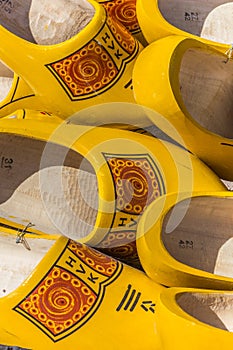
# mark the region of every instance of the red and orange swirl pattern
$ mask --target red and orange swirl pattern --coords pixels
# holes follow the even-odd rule
[[[105,155],[113,180],[116,196],[116,211],[118,214],[114,219],[113,226],[105,237],[98,245],[98,249],[103,252],[128,264],[137,268],[141,268],[140,262],[138,257],[136,245],[136,235],[137,223],[140,216],[149,204],[165,192],[163,180],[159,170],[148,155],[131,157],[127,156],[121,157]],[[122,220],[118,226],[114,224],[119,220],[119,212]],[[129,226],[123,222],[130,223]]]
[[[146,207],[162,193],[160,193],[159,184],[156,175],[151,165],[146,158],[131,159],[117,158],[112,158],[107,160],[108,161],[114,180],[116,190],[117,198],[117,208],[122,211],[126,212],[130,214],[140,215]]]
[[[138,22],[136,12],[136,0],[111,0],[103,1],[99,0],[98,2],[102,4],[106,9],[109,14],[109,16],[113,18],[117,21],[124,25],[130,32],[134,34],[140,31],[139,23]]]
[[[54,335],[58,334],[70,328],[84,317],[90,310],[97,298],[97,295],[82,281],[63,269],[55,266],[46,277],[33,292],[33,293],[24,300],[20,306],[20,308],[26,312],[42,324]]]
[[[101,253],[86,246],[70,241],[70,243],[68,246],[78,258],[95,271],[101,274],[109,277],[113,275],[115,272],[117,268],[117,264],[116,260],[115,260],[110,257],[106,256]]]
[[[64,82],[71,93],[75,97],[92,94],[106,86],[115,78],[118,73],[117,68],[107,51],[99,44],[93,40],[85,47],[79,51],[59,62],[52,64],[52,68],[56,71],[59,76]]]
[[[130,32],[120,23],[107,14],[105,20],[101,29],[85,45],[69,55],[57,61],[46,65],[67,93],[71,100],[78,100],[87,99],[96,96],[112,87],[119,79],[124,72],[128,63],[134,60],[139,48],[138,43]]]
[[[41,280],[27,296],[13,309],[18,312],[32,322],[45,333],[54,341],[58,341],[67,336],[76,329],[80,328],[86,323],[88,319],[94,315],[103,301],[107,286],[114,282],[116,278],[121,272],[122,265],[113,259],[87,246],[75,242],[71,240],[67,240],[65,247],[54,265],[49,270]]]

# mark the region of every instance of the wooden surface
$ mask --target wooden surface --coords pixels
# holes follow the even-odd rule
[[[50,45],[65,41],[75,35],[87,25],[94,15],[94,8],[85,0],[70,0],[65,2],[62,0],[57,0],[53,2],[44,0],[39,2],[35,0],[14,0],[14,3],[10,5],[0,7],[0,23],[7,29],[18,36],[27,40],[28,41],[44,45]]]
[[[227,57],[209,50],[190,49],[185,52],[181,65],[179,80],[180,86],[180,90],[185,106],[192,118],[205,128],[210,131],[227,138],[233,138],[232,120],[233,104],[233,61],[229,60],[226,64]]]
[[[0,61],[0,88],[1,86],[0,93],[0,102],[7,96],[13,81],[13,72],[8,68]]]
[[[39,239],[29,237],[25,238],[27,245],[31,249],[29,250],[21,243],[17,243],[17,236],[12,234],[8,234],[8,235],[0,233],[0,244],[1,248],[0,255],[1,266],[0,273],[0,297],[4,297],[8,295],[19,287],[29,276],[49,250],[54,243],[54,240],[44,239],[39,238]]]
[[[82,157],[79,153],[58,145],[20,136],[1,133],[0,138],[1,157],[0,178],[0,208],[1,216],[8,220],[7,213],[16,218],[16,222],[21,225],[24,222],[32,222],[37,230],[50,234],[56,234],[61,233],[73,239],[77,239],[88,235],[95,225],[98,208],[98,188],[96,176],[94,170],[89,162]],[[21,222],[17,222],[18,218],[20,218]],[[10,220],[14,221],[14,217]]]
[[[193,316],[200,321],[204,323],[223,330],[227,330],[232,332],[233,328],[232,315],[232,309],[233,301],[232,294],[227,294],[223,295],[220,293],[213,294],[191,293],[185,293],[178,296],[177,301],[178,305],[184,310],[188,313]]]
[[[232,23],[233,15],[233,2],[230,2],[219,6],[209,13],[204,23],[201,33],[201,37],[208,38],[206,39],[217,41],[222,43],[231,44],[233,43],[233,27]]]
[[[203,0],[176,0],[178,1],[170,0],[158,0],[159,9],[166,20],[171,24],[180,29],[196,35],[200,37],[205,20],[211,11],[217,7],[228,2],[229,1],[223,0],[207,0],[203,2]]]
[[[176,214],[171,211],[165,218],[163,225],[162,233],[161,237],[166,249],[173,258],[186,265],[203,271],[227,277],[233,277],[233,262],[232,258],[233,234],[233,218],[232,211],[233,197],[220,198],[207,196],[208,197],[200,197],[192,198],[191,202],[187,201],[183,201],[175,206]],[[179,222],[175,222],[177,217],[183,218]],[[168,233],[168,227],[170,228]]]

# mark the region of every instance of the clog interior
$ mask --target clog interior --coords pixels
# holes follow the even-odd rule
[[[1,133],[0,138],[0,147],[1,151],[0,164],[0,217],[24,225],[31,222],[37,230],[50,234],[57,234],[61,233],[75,239],[77,232],[79,237],[83,237],[92,231],[96,221],[98,206],[98,190],[95,172],[91,164],[78,153],[65,147],[49,142],[47,144],[43,141],[14,134]]]
[[[84,28],[92,18],[94,14],[94,7],[86,0],[69,0],[65,2],[61,0],[52,1],[40,0],[42,1],[34,0],[14,0],[14,2],[10,1],[3,6],[1,6],[0,13],[0,23],[7,29],[18,36],[30,42],[45,45],[53,45],[64,41],[72,37]]]
[[[9,69],[0,61],[0,98],[0,102],[4,100],[7,96],[12,85],[13,79],[13,72]]]
[[[227,1],[221,0],[211,0],[203,2],[202,0],[197,0],[193,1],[187,0],[180,0],[176,1],[172,0],[158,0],[158,6],[162,15],[169,23],[178,28],[189,33],[223,43],[232,43],[232,4]]]
[[[232,317],[233,307],[233,298],[232,294],[210,293],[179,293],[176,297],[177,304],[186,312],[200,321],[206,324],[220,329],[227,330],[233,333],[233,321]]]
[[[178,261],[191,267],[211,273],[227,277],[233,277],[233,261],[232,257],[233,245],[233,214],[232,209],[233,201],[233,197],[226,197],[224,198],[207,196],[209,197],[200,197],[192,198],[191,201],[185,200],[177,204],[165,217],[162,230],[162,241],[166,249],[171,256]]]
[[[227,61],[227,58],[215,51],[190,48],[184,53],[181,64],[179,78],[179,83],[180,91],[185,107],[192,118],[199,124],[209,131],[228,138],[233,138],[232,120],[233,110],[233,61],[231,60]]]
[[[30,238],[25,238],[27,244],[30,249],[25,248],[25,246],[16,242],[17,238],[17,235],[2,233],[1,230],[1,223],[0,226],[0,244],[1,248],[0,255],[1,266],[0,273],[0,297],[5,296],[12,292],[20,286],[36,267],[39,263],[46,253],[54,243],[54,239]]]
[[[0,7],[0,24],[14,34],[30,42],[45,45],[54,45],[68,40],[82,30],[90,21],[93,17],[94,13],[94,7],[86,0],[67,0],[64,7],[64,0],[58,0],[51,2],[44,0],[40,1],[36,0],[26,0],[22,1],[18,0],[14,0],[14,3],[10,1]],[[3,101],[7,96],[13,83],[13,73],[3,65],[0,60],[0,101]]]

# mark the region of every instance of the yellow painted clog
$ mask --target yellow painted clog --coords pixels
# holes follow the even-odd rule
[[[159,300],[156,309],[156,320],[158,331],[160,335],[162,349],[171,350],[177,349],[182,350],[200,350],[198,349],[206,350],[211,349],[216,350],[221,349],[230,349],[232,345],[232,309],[233,291],[227,291],[210,290],[177,288],[169,288],[160,294]]]
[[[18,109],[29,108],[42,108],[42,105],[39,105],[37,98],[31,89],[25,81],[15,74],[3,64],[0,61],[0,117],[6,116]]]
[[[141,263],[144,269],[149,276],[156,281],[167,286],[177,286],[218,289],[233,289],[232,246],[233,235],[232,224],[233,193],[229,191],[224,192],[207,192],[195,193],[191,196],[186,194],[169,194],[159,198],[148,207],[139,222],[137,236],[137,248]]]
[[[199,39],[206,44],[214,47],[223,52],[230,50],[233,40],[232,17],[232,3],[227,1],[218,0],[214,0],[206,2],[196,0],[192,2],[183,0],[174,1],[172,0],[137,0],[136,6],[137,10],[137,15],[139,23],[146,40],[150,43],[160,38],[172,35],[187,36],[194,39]]]
[[[138,40],[146,47],[147,43],[143,35],[140,27],[138,22],[136,10],[136,4],[137,0],[96,0],[100,3],[105,7],[110,16],[111,16],[125,26],[136,38]]]
[[[142,46],[125,27],[108,15],[104,7],[93,0],[82,0],[78,6],[75,2],[71,8],[62,1],[50,3],[33,0],[29,8],[28,4],[17,2],[17,6],[8,13],[4,12],[0,15],[1,24],[0,29],[1,42],[0,53],[0,59],[16,74],[23,80],[27,87],[26,91],[17,90],[20,96],[35,95],[31,103],[31,109],[44,109],[66,118],[79,110],[95,104],[118,101],[135,102],[133,94],[131,81],[132,77],[132,69],[136,58]],[[14,111],[16,104],[12,105],[11,111],[8,99],[0,105],[0,115],[4,116]],[[79,14],[82,9],[83,15]],[[17,50],[17,60],[15,55]],[[20,104],[18,108],[23,108]]]
[[[135,240],[138,221],[146,207],[154,200],[165,193],[202,191],[206,189],[210,191],[222,191],[226,188],[216,175],[198,159],[187,151],[177,146],[161,140],[129,131],[107,128],[75,125],[68,121],[63,122],[57,117],[46,115],[42,112],[24,110],[0,119],[0,217],[17,225],[33,224],[34,229],[47,234],[56,234],[61,233],[75,240],[81,241],[106,252],[135,266],[139,266]]]
[[[71,350],[77,346],[90,350],[101,347],[102,350],[116,349],[122,346],[131,349],[160,350],[160,345],[155,323],[155,308],[158,295],[164,288],[151,280],[142,272],[127,266],[89,247],[63,237],[58,238],[51,248],[51,241],[44,241],[41,249],[41,240],[35,240],[30,251],[16,245],[16,241],[11,241],[11,236],[1,234],[1,265],[8,269],[8,274],[1,269],[0,276],[1,292],[0,303],[1,316],[0,327],[0,343],[10,346],[15,345],[36,350],[42,349]],[[21,280],[26,272],[28,274],[26,279]],[[13,273],[13,277],[9,278],[9,273]]]
[[[145,48],[138,58],[134,67],[133,76],[133,83],[136,102],[156,111],[168,119],[183,140],[186,147],[206,163],[222,178],[233,181],[233,154],[232,150],[233,142],[232,116],[233,106],[233,92],[232,88],[233,80],[233,60],[228,60],[226,56],[213,48],[198,40],[173,35],[156,41]],[[151,120],[157,125],[161,122],[152,116]],[[169,134],[176,140],[176,134]],[[170,131],[165,129],[166,133]]]

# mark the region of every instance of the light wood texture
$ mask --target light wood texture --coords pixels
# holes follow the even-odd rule
[[[12,85],[13,79],[13,72],[0,61],[0,101],[4,100],[6,96],[7,96]]]
[[[185,106],[192,118],[209,131],[213,132],[227,138],[233,138],[233,130],[232,125],[233,121],[232,117],[233,113],[233,61],[229,60],[226,64],[227,57],[225,58],[216,52],[206,50],[190,49],[185,52],[182,60],[179,79],[180,85],[180,90]]]
[[[227,3],[229,1],[219,0],[208,0],[204,1],[200,0],[180,0],[176,1],[172,0],[158,0],[159,9],[163,17],[171,24],[180,29],[193,34],[200,36],[205,20],[211,11],[220,5]],[[218,39],[217,36],[215,42]]]
[[[61,146],[53,144],[46,144],[46,157],[42,166],[41,159],[46,142],[14,135],[0,134],[0,213],[1,217],[21,224],[27,222],[33,223],[35,229],[52,234],[57,234],[61,233],[73,239],[84,237],[92,231],[95,224],[98,210],[98,189],[96,175],[91,165],[78,153]]]
[[[87,25],[94,15],[94,10],[87,0],[63,0],[49,1],[45,0],[39,1],[32,0],[29,16],[30,28],[35,41],[39,44],[46,45],[56,44],[67,40],[75,35],[83,29]]]
[[[191,202],[187,201],[182,201],[175,206],[178,214],[176,217],[182,217],[181,221],[177,223],[171,221],[174,216],[170,216],[171,212],[166,215],[163,225],[162,234],[162,241],[169,254],[178,261],[192,267],[200,270],[227,277],[233,277],[233,211],[233,197],[220,198],[207,196],[209,197],[200,197],[192,198]],[[172,227],[173,224],[173,230],[167,230],[168,227]]]
[[[0,24],[13,33],[20,37],[32,42],[45,45],[50,45],[62,42],[72,37],[85,27],[94,15],[94,9],[87,0],[64,0],[48,1],[44,0],[40,1],[36,0],[11,0],[8,5],[0,6]]]
[[[35,42],[30,30],[29,21],[29,17],[28,15],[30,8],[32,0],[24,0],[23,2],[20,0],[12,0],[8,4],[0,6],[0,21],[1,25],[10,31],[18,36],[31,42]]]
[[[0,101],[3,101],[7,96],[12,85],[12,78],[6,77],[1,77],[0,75]]]
[[[32,238],[32,239],[27,238],[27,241],[30,246],[31,250],[27,250],[22,244],[16,244],[16,236],[12,235],[7,235],[1,232],[0,233],[0,259],[1,263],[0,274],[0,297],[6,296],[13,291],[22,284],[24,280],[28,277],[36,266],[41,260],[45,254],[54,243],[54,240],[36,239]]]
[[[233,1],[228,3],[224,4],[217,7],[211,11],[205,20],[201,33],[201,37],[211,40],[216,41],[223,43],[229,44],[233,44],[233,23],[232,25],[233,17]]]
[[[217,328],[233,332],[233,320],[232,316],[233,308],[233,298],[232,294],[210,293],[183,293],[177,297],[177,302],[180,307],[185,311],[200,321]]]

